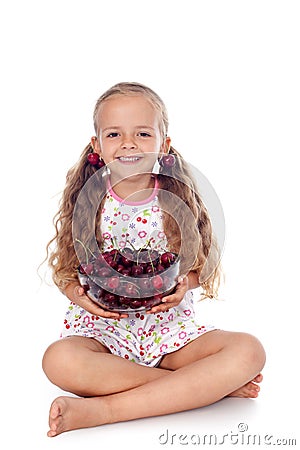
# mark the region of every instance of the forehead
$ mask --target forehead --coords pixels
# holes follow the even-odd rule
[[[142,95],[131,95],[117,94],[103,101],[98,110],[97,119],[98,127],[103,128],[110,126],[140,125],[159,126],[161,119],[159,112],[148,98]]]

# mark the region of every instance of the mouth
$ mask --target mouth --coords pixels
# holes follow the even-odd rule
[[[136,162],[141,160],[142,158],[139,156],[122,156],[117,158],[121,163],[130,164],[136,163]]]

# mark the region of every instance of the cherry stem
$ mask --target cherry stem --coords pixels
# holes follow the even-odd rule
[[[148,249],[148,253],[149,259],[153,273],[155,270],[152,259],[151,258],[150,249]]]
[[[80,243],[80,244],[83,248],[85,252],[86,260],[87,265],[89,261],[88,255],[88,251],[90,252],[93,257],[95,257],[94,253],[87,247],[84,245],[82,241],[77,238],[74,240],[79,243]]]
[[[120,250],[120,249],[118,245],[116,235],[115,237],[110,239],[111,241],[112,246],[118,250],[119,252]],[[117,253],[115,253],[114,257],[114,261],[116,261],[117,257]]]
[[[136,250],[136,249],[132,243],[128,240],[126,240],[126,244],[127,243],[132,247],[135,252]]]

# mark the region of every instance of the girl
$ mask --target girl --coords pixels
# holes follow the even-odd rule
[[[245,333],[224,331],[196,322],[191,291],[200,286],[205,296],[214,297],[218,289],[220,270],[208,214],[193,181],[186,162],[171,145],[166,108],[158,95],[147,87],[136,83],[120,83],[107,91],[97,101],[94,113],[95,136],[84,150],[79,161],[69,172],[56,222],[56,236],[48,245],[55,241],[56,245],[49,258],[55,283],[71,302],[65,317],[62,339],[49,346],[43,358],[43,368],[50,381],[64,390],[74,393],[77,397],[62,396],[55,399],[50,408],[48,436],[52,437],[69,430],[188,410],[213,403],[226,396],[257,397],[265,359],[264,349],[256,338]],[[91,300],[79,283],[76,269],[81,258],[79,240],[93,251],[100,247],[104,250],[123,247],[129,243],[139,248],[149,244],[159,249],[166,248],[181,255],[182,268],[175,291],[145,313],[126,314],[105,310]],[[187,209],[178,207],[180,198]]]

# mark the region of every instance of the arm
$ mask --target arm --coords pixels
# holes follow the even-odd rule
[[[84,289],[81,286],[77,280],[68,284],[65,289],[63,293],[68,297],[68,299],[81,307],[90,313],[101,317],[115,319],[126,317],[129,315],[122,313],[123,314],[108,311],[103,309],[89,298],[85,293]]]

